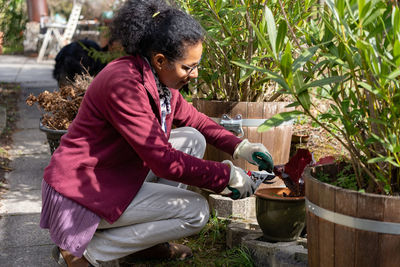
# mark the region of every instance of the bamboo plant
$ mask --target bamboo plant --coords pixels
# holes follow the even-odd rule
[[[304,45],[299,47],[292,40],[273,38],[279,35],[275,21],[272,15],[266,17],[269,33],[267,39],[255,24],[255,30],[259,32],[257,38],[272,49],[282,45],[285,49],[281,56],[276,54],[273,61],[279,66],[279,71],[272,71],[254,64],[244,64],[236,62],[243,67],[258,71],[266,75],[280,86],[281,92],[292,96],[296,101],[291,105],[297,107],[296,111],[278,114],[261,125],[258,130],[264,131],[285,121],[292,119],[300,114],[306,115],[336,138],[349,152],[349,161],[355,174],[358,190],[375,193],[395,195],[399,195],[400,189],[400,43],[400,11],[397,2],[378,0],[327,0],[319,16],[308,21],[303,30],[303,38],[296,40]],[[331,107],[326,111],[320,111],[318,101],[310,101],[318,98],[328,100]],[[291,36],[290,29],[284,35]],[[319,111],[315,114],[312,110]]]

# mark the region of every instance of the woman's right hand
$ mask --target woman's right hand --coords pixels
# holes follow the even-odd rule
[[[227,193],[227,189],[229,189],[234,194],[232,194],[234,199],[248,197],[253,194],[256,188],[256,184],[253,181],[246,173],[244,170],[238,167],[234,166],[232,162],[228,160],[225,160],[221,162],[224,163],[230,166],[230,180],[227,187],[223,192]],[[235,193],[238,192],[240,193]]]

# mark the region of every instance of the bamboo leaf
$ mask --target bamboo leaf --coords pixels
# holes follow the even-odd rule
[[[338,13],[339,17],[342,18],[343,18],[344,14],[345,5],[345,1],[343,0],[337,0],[336,2],[336,6]]]
[[[296,111],[285,112],[279,113],[268,119],[256,129],[259,132],[264,132],[270,130],[271,128],[279,126],[289,121],[296,119],[298,115],[304,114],[303,113],[303,112],[295,110]]]
[[[365,0],[359,0],[357,1],[358,3],[358,13],[359,11],[360,20],[363,20],[363,16],[366,14],[363,14],[365,2]]]
[[[276,51],[279,52],[283,46],[287,31],[287,26],[286,21],[282,21],[280,24],[278,29],[278,33],[276,41]]]
[[[277,60],[277,54],[276,44],[277,36],[277,31],[275,21],[272,13],[270,9],[266,6],[265,7],[264,11],[265,13],[265,17],[267,24],[267,29],[270,42],[273,52],[274,56]]]
[[[399,68],[400,64],[400,43],[398,39],[396,39],[394,45],[393,49],[393,53],[394,61],[397,67],[398,66]]]
[[[380,162],[388,162],[394,166],[396,167],[400,167],[400,165],[396,162],[395,161],[394,157],[386,157],[380,156],[382,157],[373,158],[369,160],[368,161],[369,164],[372,164]]]
[[[286,78],[288,81],[292,75],[292,63],[291,46],[289,41],[286,46],[284,55],[282,57],[280,67],[282,73],[285,79]]]
[[[394,33],[394,37],[395,36],[400,34],[400,15],[399,8],[396,6],[394,6],[392,12],[392,24]]]
[[[223,1],[221,0],[217,0],[216,7],[217,13],[219,13],[221,9]]]
[[[260,43],[262,47],[262,48],[267,49],[270,54],[273,54],[273,52],[268,44],[267,40],[264,37],[263,33],[261,33],[257,26],[252,22],[250,22],[252,26],[254,31],[255,31],[257,38]]]
[[[338,83],[342,81],[347,77],[345,76],[335,76],[331,77],[325,78],[315,81],[314,81],[303,86],[305,87],[301,89],[304,89],[314,87],[320,87],[333,83]]]
[[[293,71],[296,71],[309,61],[311,57],[313,57],[318,49],[318,47],[311,47],[307,49],[294,61],[293,66]]]
[[[359,85],[368,91],[376,95],[380,95],[380,94],[379,90],[376,89],[371,86],[371,85],[364,82],[360,82],[362,81],[358,82],[358,86]]]

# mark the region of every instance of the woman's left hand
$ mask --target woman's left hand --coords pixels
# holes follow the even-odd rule
[[[265,170],[272,173],[274,167],[273,160],[271,155],[264,145],[260,143],[252,143],[247,140],[249,139],[244,139],[237,147],[234,152],[233,156],[236,160],[240,157],[246,160],[250,163],[259,166],[259,170]]]

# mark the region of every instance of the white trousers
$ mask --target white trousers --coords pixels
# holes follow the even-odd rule
[[[99,266],[97,261],[109,261],[117,259],[138,251],[151,247],[157,244],[177,239],[198,233],[205,225],[208,221],[209,215],[209,210],[207,201],[201,195],[191,191],[185,190],[186,186],[176,182],[158,178],[151,172],[147,177],[147,182],[144,183],[138,193],[128,207],[117,221],[111,224],[102,219],[97,230],[84,253],[85,258],[95,266]],[[172,130],[170,138],[170,142],[174,148],[194,156],[202,158],[205,151],[206,142],[203,136],[195,129],[187,127]]]

